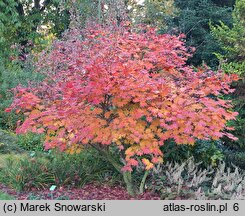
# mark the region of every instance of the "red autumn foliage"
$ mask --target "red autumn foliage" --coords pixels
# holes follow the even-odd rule
[[[62,41],[58,41],[53,44],[52,49],[45,53],[39,62],[39,70],[46,74],[46,78],[39,86],[26,88],[17,88],[14,102],[12,108],[20,110],[26,114],[26,120],[17,128],[17,133],[24,133],[30,130],[34,132],[46,134],[45,149],[58,148],[63,151],[73,152],[78,151],[85,145],[93,144],[103,147],[114,145],[124,153],[126,164],[122,170],[131,171],[133,167],[138,165],[137,157],[140,156],[146,169],[151,169],[153,165],[162,161],[163,153],[160,148],[168,138],[173,138],[177,144],[194,144],[196,139],[212,139],[216,140],[225,135],[235,139],[232,135],[223,132],[226,127],[227,121],[235,118],[237,113],[231,111],[231,101],[221,99],[221,94],[227,94],[233,91],[229,86],[232,81],[238,78],[234,75],[227,75],[220,71],[214,72],[208,69],[201,69],[194,71],[191,67],[186,65],[186,61],[189,56],[181,35],[177,37],[166,34],[160,35],[153,29],[147,28],[137,32],[124,27],[114,28],[96,26],[80,31],[71,31]]]

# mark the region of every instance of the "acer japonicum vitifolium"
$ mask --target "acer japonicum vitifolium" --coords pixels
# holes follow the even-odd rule
[[[161,147],[167,139],[173,138],[177,144],[194,144],[196,139],[212,139],[216,140],[225,135],[235,139],[232,135],[223,131],[233,129],[226,127],[226,122],[234,118],[238,114],[231,111],[231,101],[221,99],[221,94],[227,94],[233,91],[229,85],[237,76],[224,74],[220,71],[214,72],[207,69],[200,69],[196,72],[191,67],[186,65],[186,61],[189,56],[181,35],[177,37],[166,34],[160,36],[154,29],[148,28],[136,32],[125,27],[112,28],[98,26],[87,28],[81,32],[72,30],[60,41],[56,41],[50,50],[41,56],[37,69],[46,74],[46,78],[41,84],[27,88],[16,87],[15,98],[11,108],[25,113],[26,117],[17,129],[17,133],[25,133],[29,131],[46,134],[45,149],[58,148],[62,151],[75,152],[79,151],[85,146],[91,145],[105,152],[112,146],[116,146],[122,154],[125,164],[116,166],[119,171],[132,171],[133,167],[143,163],[146,170],[153,168],[154,164],[161,163],[164,157]]]

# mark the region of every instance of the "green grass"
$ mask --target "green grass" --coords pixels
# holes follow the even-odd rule
[[[26,160],[28,159],[28,155],[26,154],[16,154],[12,153],[8,154],[1,154],[0,152],[0,169],[5,168],[6,166],[6,162],[10,159],[17,161],[21,160],[22,159],[26,159]]]
[[[16,199],[12,196],[8,194],[1,192],[0,193],[0,200],[13,200]]]

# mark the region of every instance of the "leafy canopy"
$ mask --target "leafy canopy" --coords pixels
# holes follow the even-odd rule
[[[175,0],[176,7],[179,8],[179,16],[173,19],[173,21],[180,32],[186,33],[187,46],[192,46],[196,48],[196,52],[194,53],[193,57],[188,60],[188,63],[192,64],[196,66],[201,65],[203,61],[211,67],[216,67],[219,62],[214,53],[222,50],[219,44],[216,39],[212,36],[209,24],[210,21],[214,24],[219,24],[220,21],[224,22],[226,25],[230,26],[232,23],[232,18],[231,14],[232,8],[226,7],[222,7],[214,3],[217,1],[207,0],[190,0],[186,1],[180,0]]]
[[[154,164],[161,162],[163,158],[163,154],[160,148],[168,138],[173,138],[177,144],[194,144],[196,139],[212,139],[216,140],[225,135],[235,139],[232,135],[221,131],[226,128],[226,122],[236,117],[237,113],[231,111],[231,101],[220,100],[219,95],[232,92],[228,85],[236,78],[236,75],[226,75],[219,71],[215,72],[208,69],[200,69],[196,72],[185,63],[189,55],[183,41],[183,36],[159,35],[151,28],[144,28],[140,31],[136,32],[124,26],[116,27],[102,27],[98,25],[89,27],[81,31],[71,30],[62,40],[54,43],[52,49],[44,54],[39,63],[39,70],[48,76],[41,85],[24,88],[20,87],[16,88],[15,99],[11,107],[5,111],[14,109],[18,112],[23,112],[26,116],[25,120],[17,129],[17,133],[25,133],[29,131],[46,134],[45,149],[57,148],[61,150],[70,152],[79,151],[83,146],[91,145],[106,149],[110,146],[116,146],[123,156],[125,161],[124,171],[132,171],[133,167],[138,165],[140,158],[147,170],[152,168]]]
[[[218,26],[212,26],[212,32],[219,41],[222,47],[225,52],[217,54],[217,55],[222,63],[221,67],[225,72],[230,73],[235,73],[240,75],[241,79],[237,82],[233,83],[234,88],[235,87],[236,91],[231,95],[233,99],[235,105],[235,109],[239,112],[239,116],[238,116],[236,121],[232,123],[236,129],[233,134],[239,138],[239,142],[230,142],[230,140],[225,144],[234,149],[244,150],[245,148],[245,97],[244,99],[245,91],[245,29],[245,0],[237,0],[232,14],[233,16],[233,25],[234,26],[230,27],[222,23]]]
[[[237,0],[232,14],[233,16],[233,25],[231,28],[221,21],[220,25],[212,26],[211,27],[213,35],[218,39],[222,47],[225,52],[223,55],[219,55],[220,60],[224,63],[227,63],[222,65],[224,70],[227,70],[227,72],[233,72],[238,73],[242,76],[244,76],[245,66],[245,10],[245,0]]]
[[[13,54],[21,54],[22,56],[21,60],[24,60],[26,56],[35,45],[35,49],[40,50],[46,46],[49,40],[50,40],[55,36],[60,36],[63,31],[68,28],[69,22],[69,12],[66,5],[63,1],[51,0],[1,0],[0,3],[0,48],[2,51],[0,54],[0,58],[9,58],[13,61]]]

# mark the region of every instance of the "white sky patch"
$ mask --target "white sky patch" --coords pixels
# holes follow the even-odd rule
[[[142,5],[144,5],[144,1],[146,0],[136,0],[137,4]]]
[[[35,3],[36,2],[32,1],[31,2],[26,4],[26,2],[24,1],[20,1],[20,2],[23,6],[24,14],[26,15],[28,10],[30,10],[34,7]],[[40,0],[40,6],[42,7],[45,0]]]
[[[44,2],[44,0],[41,0],[40,3],[41,8],[42,7]],[[34,6],[34,0],[31,5],[32,5],[33,8]]]

